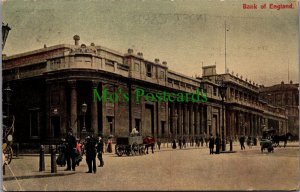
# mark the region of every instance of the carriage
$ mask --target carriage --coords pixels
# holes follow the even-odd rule
[[[8,164],[10,164],[11,161],[13,156],[13,151],[12,146],[13,140],[14,126],[15,118],[13,115],[11,119],[10,117],[4,116],[4,120],[5,120],[7,124],[10,124],[10,126],[3,125],[3,140],[2,149],[4,157],[4,161]]]
[[[116,140],[115,151],[118,156],[123,156],[121,155],[126,154],[127,156],[134,155],[143,154],[145,150],[145,147],[143,143],[143,137],[138,135],[130,135],[132,136],[124,137],[118,137]]]
[[[267,129],[269,130],[263,130],[263,136],[260,142],[261,150],[262,153],[264,150],[265,149],[267,149],[268,152],[274,152],[274,150],[272,136],[274,134],[275,130],[271,129]]]

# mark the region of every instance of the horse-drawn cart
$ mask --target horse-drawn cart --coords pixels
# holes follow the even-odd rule
[[[273,144],[272,140],[267,139],[263,139],[260,141],[261,151],[262,152],[263,152],[265,148],[266,150],[267,148],[268,152],[273,152],[274,150]]]
[[[142,136],[130,136],[126,137],[118,137],[116,140],[116,144],[115,149],[116,153],[118,156],[122,156],[124,154],[128,155],[126,156],[132,155],[143,154],[145,149],[145,147],[143,143],[143,139]]]
[[[274,134],[274,130],[272,129],[265,129],[267,130],[263,130],[263,136],[260,142],[261,150],[262,153],[264,150],[265,149],[267,149],[268,152],[274,152],[273,142],[272,139],[272,135]]]

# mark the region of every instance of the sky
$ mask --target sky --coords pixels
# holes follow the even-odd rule
[[[132,48],[135,53],[142,51],[145,59],[154,61],[155,57],[168,62],[169,69],[189,76],[202,75],[201,67],[216,64],[218,73],[225,73],[225,21],[226,23],[226,62],[230,72],[240,75],[257,83],[267,86],[290,80],[298,83],[298,67],[299,57],[298,50],[299,36],[298,31],[299,27],[298,4],[296,0],[213,0],[31,0],[4,0],[2,4],[2,20],[12,28],[9,34],[3,53],[11,55],[41,48],[45,45],[50,46],[60,44],[74,44],[72,37],[76,34],[80,36],[80,43],[89,44],[94,43],[126,54],[128,48]],[[293,3],[293,9],[269,10],[269,3],[278,4],[286,4]],[[256,4],[259,8],[255,10],[243,9],[243,4]],[[267,3],[267,9],[260,9],[260,5]]]

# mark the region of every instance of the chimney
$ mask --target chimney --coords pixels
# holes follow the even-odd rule
[[[159,63],[159,59],[157,58],[156,57],[154,61],[156,61],[154,62],[158,64]]]
[[[129,48],[131,49],[128,49],[128,54],[133,54],[133,49]]]
[[[293,82],[294,81],[290,80],[290,84],[293,84]]]
[[[74,35],[73,40],[75,41],[75,45],[78,46],[79,44],[80,37],[78,35]]]

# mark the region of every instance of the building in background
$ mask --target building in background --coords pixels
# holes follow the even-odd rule
[[[4,84],[8,83],[14,91],[11,109],[16,118],[15,125],[16,142],[27,143],[38,143],[49,144],[58,142],[60,137],[64,136],[68,129],[72,129],[76,137],[81,137],[83,129],[95,134],[121,136],[128,135],[134,127],[143,135],[151,135],[157,138],[184,138],[189,139],[205,134],[220,134],[223,126],[225,136],[251,135],[256,136],[260,135],[263,128],[271,125],[278,130],[285,130],[287,123],[285,108],[272,106],[258,98],[259,88],[256,84],[243,79],[237,75],[228,73],[224,74],[216,74],[216,66],[209,66],[203,67],[203,77],[189,77],[173,71],[168,68],[167,62],[162,62],[158,59],[151,61],[144,58],[141,52],[136,53],[131,49],[125,54],[91,43],[91,45],[79,44],[80,37],[76,35],[74,37],[75,45],[62,44],[49,47],[45,46],[40,49],[3,58],[3,78]],[[145,90],[145,94],[161,92],[188,93],[196,93],[197,88],[207,95],[207,102],[170,102],[146,101],[144,96],[140,102],[135,102],[135,91],[139,88]],[[129,95],[129,101],[107,102],[94,102],[93,95],[94,88],[101,94],[106,88],[110,94],[120,91]],[[224,105],[225,109],[224,121],[222,121],[222,100],[219,93],[220,85],[215,81],[218,76],[222,77],[228,88],[226,94]]]
[[[281,84],[279,84],[267,87],[261,86],[260,89],[260,95],[263,99],[269,103],[274,106],[280,106],[287,109],[288,123],[288,132],[290,132],[294,135],[298,137],[299,135],[299,85],[298,83],[296,84],[291,81],[289,82],[291,83],[285,84],[282,80]]]

